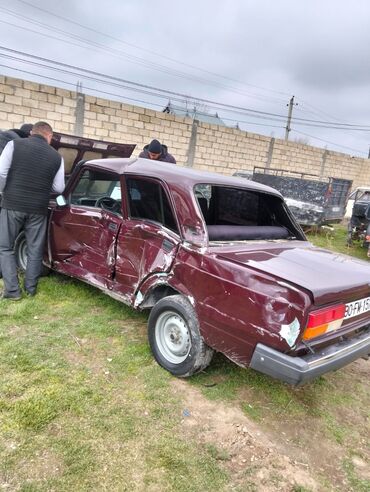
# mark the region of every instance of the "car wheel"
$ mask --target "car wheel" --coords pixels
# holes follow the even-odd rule
[[[176,295],[166,297],[157,302],[151,311],[148,323],[148,331],[149,343],[154,356],[159,365],[178,377],[187,377],[203,369],[208,366],[212,358],[213,350],[206,345],[200,333],[199,324],[195,311],[187,299],[180,295]]]
[[[16,239],[14,249],[16,261],[18,269],[23,272],[26,270],[27,262],[27,249],[26,238],[23,230]],[[45,276],[49,274],[50,269],[44,265],[42,265],[41,276]]]

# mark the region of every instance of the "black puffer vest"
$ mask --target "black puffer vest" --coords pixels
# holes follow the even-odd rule
[[[5,187],[3,191],[3,196],[2,207],[6,209],[13,210],[25,213],[47,215],[47,209],[54,178],[61,164],[61,157],[47,142],[41,135],[34,135],[28,138],[14,140],[14,149],[12,162],[8,174]]]
[[[1,154],[4,148],[9,141],[16,139],[20,139],[21,137],[13,130],[7,130],[5,131],[1,131],[0,134],[0,154]]]

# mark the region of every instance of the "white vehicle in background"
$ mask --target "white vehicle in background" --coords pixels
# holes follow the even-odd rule
[[[364,187],[359,187],[352,191],[349,196],[347,202],[346,210],[345,214],[345,218],[351,218],[353,209],[354,203],[361,200],[366,199],[367,195],[370,195],[370,186],[362,186]]]

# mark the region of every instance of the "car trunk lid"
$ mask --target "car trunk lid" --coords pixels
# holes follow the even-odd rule
[[[362,261],[354,258],[314,247],[306,242],[293,241],[285,245],[281,243],[273,244],[266,243],[266,247],[261,250],[261,244],[258,244],[258,249],[252,245],[236,247],[224,250],[219,249],[216,255],[224,260],[246,266],[267,273],[303,288],[311,293],[316,307],[335,302],[342,302],[346,303],[370,296],[370,279]]]

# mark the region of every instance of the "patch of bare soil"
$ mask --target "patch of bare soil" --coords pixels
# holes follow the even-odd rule
[[[19,484],[22,483],[25,488],[28,482],[32,482],[33,487],[37,483],[41,484],[48,480],[62,475],[63,471],[63,465],[59,459],[54,454],[50,449],[44,449],[37,452],[30,458],[19,462],[17,475],[15,478],[14,474],[8,474],[6,470],[6,466],[3,467],[3,471],[0,471],[0,490],[15,491],[20,490]],[[16,451],[18,445],[14,442],[9,442],[6,447],[11,451]]]
[[[182,395],[184,408],[183,433],[205,445],[211,445],[218,449],[219,458],[230,473],[230,481],[228,485],[228,490],[283,491],[289,492],[297,490],[302,487],[313,492],[333,490],[352,490],[345,478],[341,476],[341,486],[336,479],[333,483],[323,470],[319,468],[320,460],[312,462],[312,456],[301,449],[297,453],[297,448],[287,436],[286,428],[283,424],[280,436],[275,432],[273,433],[248,418],[237,405],[233,406],[220,402],[209,401],[202,395],[200,391],[181,380],[174,380],[172,384],[176,393]],[[332,455],[333,451],[327,441],[323,446],[319,435],[314,435],[312,440],[316,442],[315,448]],[[325,476],[330,484],[337,482],[333,488],[322,480]],[[333,474],[336,461],[337,457],[333,464]]]

